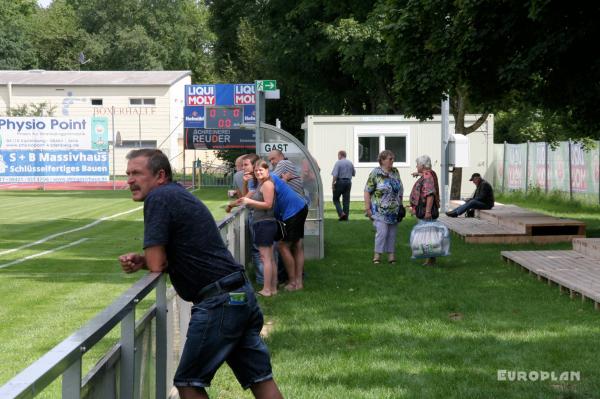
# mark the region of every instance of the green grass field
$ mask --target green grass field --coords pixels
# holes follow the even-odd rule
[[[0,312],[0,383],[4,383],[87,322],[129,288],[141,275],[124,275],[116,259],[122,253],[142,250],[143,229],[141,204],[133,202],[128,191],[83,191],[79,192],[39,191],[0,191],[0,201],[3,210],[0,216],[0,297],[2,301]],[[217,219],[226,215],[221,205],[226,202],[223,190],[206,189],[196,192],[213,211]],[[118,339],[118,328],[105,343],[84,356],[84,368],[90,368],[101,354],[100,350],[107,348]]]
[[[373,232],[369,222],[361,215],[362,204],[353,202],[350,222],[340,223],[330,205],[325,213],[325,260],[306,262],[306,290],[259,299],[272,329],[267,339],[277,380],[286,398],[600,398],[600,371],[596,365],[600,354],[600,315],[590,303],[575,301],[502,261],[499,254],[507,245],[468,245],[453,237],[451,256],[440,259],[437,268],[426,268],[410,258],[408,236],[414,222],[410,217],[399,226],[397,265],[371,264]],[[142,211],[136,211],[13,253],[0,255],[0,265],[85,238],[89,239],[74,246],[0,269],[0,294],[3,302],[0,312],[0,385],[95,315],[140,277],[122,275],[115,258],[121,253],[141,248]],[[0,222],[0,252],[18,247],[46,236],[89,224],[98,218],[130,210],[139,205],[130,201],[128,192],[104,193],[0,192],[3,209]],[[500,202],[513,202],[557,215],[585,220],[589,236],[600,237],[600,213],[598,207],[571,207],[540,199],[501,197]],[[498,370],[523,371],[580,372],[581,381],[497,381]],[[218,372],[210,392],[212,398],[251,398],[251,394],[242,391],[226,366]],[[203,189],[197,193],[217,214],[217,219],[223,216],[224,191]],[[545,246],[517,245],[509,249],[570,248],[568,243]]]

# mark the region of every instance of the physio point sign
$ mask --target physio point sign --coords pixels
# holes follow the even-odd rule
[[[0,121],[0,183],[39,182],[92,182],[109,181],[108,135],[108,119],[103,117],[85,118],[24,117],[2,117]]]
[[[56,149],[85,149],[108,150],[108,119],[104,117],[90,118],[64,118],[42,117],[5,117],[0,119],[0,149],[5,150],[16,149],[43,149],[47,150]]]

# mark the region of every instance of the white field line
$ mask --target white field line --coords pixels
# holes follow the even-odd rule
[[[88,240],[88,238],[83,238],[65,245],[52,249],[48,250],[21,258],[11,262],[4,264],[0,264],[0,269],[5,268],[12,265],[24,262],[31,259],[42,256],[64,249],[81,243]]]
[[[0,256],[14,252],[33,246],[40,244],[60,236],[79,231],[87,229],[93,227],[102,222],[120,216],[137,211],[143,208],[143,206],[140,206],[131,210],[100,218],[86,225],[77,228],[62,232],[56,233],[41,239],[37,241],[20,246],[21,247],[5,250],[0,252]]]

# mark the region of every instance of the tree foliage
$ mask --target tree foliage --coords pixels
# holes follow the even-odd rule
[[[29,32],[33,27],[32,18],[35,12],[37,6],[35,0],[0,0],[0,69],[13,69],[15,70],[31,68],[35,66],[35,53],[34,48],[28,40]]]
[[[282,100],[269,102],[267,120],[282,119],[283,127],[301,136],[300,125],[307,114],[401,114],[426,119],[439,112],[440,99],[449,94],[458,132],[469,133],[478,126],[463,126],[464,113],[496,113],[523,134],[513,134],[514,139],[533,137],[542,133],[547,137],[558,137],[557,130],[567,131],[571,137],[585,136],[600,137],[600,56],[593,46],[600,34],[600,2],[567,3],[556,0],[529,0],[522,2],[486,0],[347,0],[343,2],[327,0],[261,0],[254,2],[239,0],[56,0],[46,9],[39,8],[35,0],[0,0],[0,68],[6,69],[103,70],[190,69],[195,83],[224,82],[249,82],[259,79],[276,79],[282,92]],[[81,66],[77,57],[82,51],[90,61]]]

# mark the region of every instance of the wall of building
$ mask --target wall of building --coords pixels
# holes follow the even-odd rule
[[[309,151],[318,162],[326,200],[331,200],[332,195],[331,188],[332,178],[331,173],[339,150],[345,150],[356,168],[356,176],[353,180],[351,195],[352,200],[362,200],[364,187],[370,172],[377,164],[361,164],[357,162],[359,149],[356,143],[356,136],[360,134],[381,132],[387,134],[405,135],[407,145],[406,162],[397,162],[393,165],[398,168],[403,183],[406,200],[415,180],[410,174],[416,170],[415,158],[425,154],[431,156],[433,169],[440,175],[441,147],[441,119],[436,115],[433,120],[423,122],[413,119],[392,115],[388,116],[308,116],[303,126],[305,130],[305,143]],[[461,197],[470,197],[475,187],[468,180],[472,173],[477,172],[491,177],[492,173],[491,167],[493,158],[493,116],[490,116],[478,131],[468,135],[470,166],[463,168],[463,175]],[[465,118],[468,124],[476,120],[477,115],[470,115]],[[451,117],[450,132],[454,133],[453,122]]]

